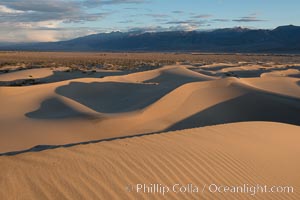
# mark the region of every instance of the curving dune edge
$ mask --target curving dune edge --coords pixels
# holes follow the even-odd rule
[[[30,152],[13,156],[7,156],[1,157],[0,174],[0,199],[160,199],[164,198],[169,199],[279,199],[299,199],[300,176],[298,172],[300,165],[298,157],[300,150],[298,142],[300,138],[299,127],[285,124],[265,122],[245,122],[213,126],[124,139],[55,149],[38,152]],[[202,189],[202,185],[217,184],[227,185],[258,184],[272,186],[284,186],[288,185],[294,187],[294,193],[259,193],[254,196],[245,193],[233,194],[225,194],[211,193],[207,190],[193,193],[167,193],[163,196],[158,193],[149,194],[127,190],[128,185],[153,184],[158,183],[166,185],[180,184],[185,185],[192,184]]]
[[[48,69],[36,69],[0,74],[0,83],[11,86],[0,86],[0,199],[235,199],[300,199],[300,162],[299,158],[300,150],[300,83],[299,78],[300,68],[297,64],[288,66],[268,64],[262,65],[216,63],[209,65],[172,65],[153,70],[134,73],[115,71],[80,72],[52,71]],[[211,184],[226,186],[288,186],[293,188],[293,192],[268,193],[256,192],[221,193],[208,191]],[[153,192],[137,191],[138,184],[167,186],[171,188],[176,184],[199,189],[194,192]],[[33,77],[37,78],[36,85],[28,85]],[[15,85],[25,81],[31,80],[23,86]]]

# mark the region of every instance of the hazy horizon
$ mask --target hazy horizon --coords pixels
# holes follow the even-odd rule
[[[1,26],[0,35],[0,42],[35,42],[60,41],[97,33],[105,33],[115,31],[125,32],[138,30],[145,31],[171,31],[182,30],[186,31],[197,30],[210,30],[222,28],[243,27],[257,29],[273,29],[279,26],[292,24],[297,26],[299,23],[300,15],[297,9],[300,5],[298,1],[294,0],[280,1],[263,1],[255,0],[247,2],[243,2],[236,0],[221,0],[205,1],[188,0],[183,2],[178,0],[173,1],[167,0],[164,1],[152,0],[51,0],[47,1],[43,0],[38,2],[30,0],[0,0],[0,22]]]

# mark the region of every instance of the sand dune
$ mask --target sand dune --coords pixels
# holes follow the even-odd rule
[[[98,143],[65,147],[38,152],[30,152],[12,156],[0,156],[0,199],[7,199],[273,199],[300,199],[300,194],[298,190],[300,184],[299,170],[300,164],[298,157],[300,150],[298,142],[300,138],[299,127],[295,126],[276,123],[246,122],[193,129]],[[228,193],[224,194],[212,193],[208,190],[210,184],[237,186],[242,184],[276,186],[291,186],[295,188],[294,193],[258,193],[253,196],[249,193]],[[128,185],[159,183],[169,186],[176,184],[186,185],[190,184],[199,187],[199,191],[194,193],[178,193],[170,192],[163,195],[159,193],[149,194],[138,192],[133,188],[131,192],[127,192]],[[201,193],[205,184],[207,188]]]
[[[235,64],[227,63],[214,63],[216,64],[209,65],[197,66],[195,67],[196,71],[209,75],[225,77],[228,76],[233,76],[243,78],[257,77],[264,76],[277,76],[283,77],[281,76],[299,77],[300,65],[298,64],[293,64],[287,65],[271,63],[261,63],[257,64],[247,63],[239,63]]]
[[[292,78],[288,77],[278,77],[280,78],[266,76],[259,78],[251,78],[243,79],[243,83],[250,85],[253,87],[270,92],[284,95],[293,97],[300,98],[300,96],[299,79]]]
[[[271,63],[216,63],[209,65],[172,65],[153,70],[133,73],[118,71],[99,71],[91,73],[56,71],[45,69],[32,69],[36,74],[30,71],[38,81],[29,86],[0,87],[0,177],[0,199],[162,199],[252,199],[299,199],[300,194],[297,190],[292,194],[261,194],[253,196],[248,194],[211,194],[207,191],[194,194],[180,194],[168,193],[165,197],[158,194],[144,194],[126,191],[125,186],[139,183],[184,184],[193,183],[201,187],[205,184],[225,184],[238,185],[242,184],[285,185],[300,187],[298,172],[300,163],[297,157],[300,152],[298,143],[300,130],[300,81],[298,75],[299,65],[283,65]],[[0,82],[22,80],[28,76],[29,70],[0,74]]]
[[[20,79],[27,79],[38,78],[42,78],[53,75],[53,71],[49,68],[40,68],[36,69],[30,69],[18,71],[12,72],[10,73],[0,74],[0,80],[3,81],[12,81]]]
[[[273,77],[271,76],[280,77],[300,77],[300,70],[298,69],[289,69],[285,70],[281,70],[269,72],[261,74],[261,77],[269,76]]]
[[[108,70],[96,69],[92,70],[80,69],[74,69],[66,67],[57,67],[55,68],[45,68],[27,69],[23,70],[17,69],[9,69],[13,72],[8,73],[4,73],[0,74],[0,86],[20,86],[38,84],[52,83],[61,81],[70,80],[81,78],[102,78],[108,76],[120,75],[127,74],[128,72],[116,70]]]
[[[188,66],[168,66],[156,70],[136,73],[128,75],[106,77],[101,79],[91,78],[79,79],[25,87],[2,87],[0,91],[2,98],[0,102],[2,106],[2,113],[0,123],[2,130],[0,144],[0,152],[18,151],[31,148],[38,145],[51,145],[75,143],[85,141],[124,137],[134,135],[176,130],[235,122],[252,121],[269,121],[287,123],[296,125],[300,124],[298,116],[300,110],[299,97],[299,86],[294,82],[298,79],[290,78],[263,78],[239,79],[233,77],[218,79],[203,75],[188,69]],[[17,121],[19,126],[11,126]]]

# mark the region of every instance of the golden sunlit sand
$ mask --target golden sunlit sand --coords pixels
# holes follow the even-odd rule
[[[300,167],[298,156],[300,152],[299,140],[300,136],[300,92],[299,65],[267,63],[228,63],[196,64],[180,63],[137,72],[116,69],[88,71],[68,71],[68,68],[49,68],[27,69],[0,74],[0,80],[5,85],[0,87],[0,103],[1,107],[0,124],[0,199],[195,199],[299,199],[300,178],[298,171]],[[254,195],[240,193],[236,194],[211,193],[207,189],[202,193],[203,186],[213,184],[229,185],[256,184],[274,186],[294,186],[294,193],[265,193]],[[193,184],[200,188],[198,193],[186,193],[148,194],[127,189],[138,183],[171,185],[176,183],[184,185]],[[36,82],[23,82],[27,79],[39,80]]]
[[[0,174],[1,199],[165,199],[277,199],[300,199],[300,194],[298,190],[300,183],[299,169],[300,165],[298,157],[300,152],[299,143],[299,127],[280,123],[260,122],[244,122],[231,124],[220,125],[152,135],[68,147],[63,147],[37,152],[30,152],[13,156],[7,156],[1,157]],[[211,193],[207,190],[201,193],[204,184],[240,185],[245,184],[277,186],[291,185],[295,187],[294,193],[259,193],[254,196],[249,193],[225,194]],[[154,194],[128,192],[126,186],[137,184],[155,184],[158,183],[166,185],[180,184],[185,186],[191,183],[200,188],[198,193],[178,193]]]

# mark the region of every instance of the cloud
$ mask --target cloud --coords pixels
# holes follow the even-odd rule
[[[170,16],[166,14],[146,14],[144,15],[149,16],[155,18],[167,18]]]
[[[158,32],[175,31],[192,31],[200,29],[198,28],[200,27],[188,24],[181,24],[179,25],[171,26],[167,27],[157,26],[139,27],[130,27],[127,29],[130,33],[130,31],[137,32],[142,32],[140,33],[149,32]]]
[[[17,24],[13,26],[12,26],[8,23],[4,24],[1,24],[0,35],[0,41],[11,42],[20,42],[47,41],[56,41],[56,37],[58,34],[58,32],[49,28],[49,30],[39,30],[37,27],[33,28],[29,25],[26,26],[22,24]]]
[[[0,13],[0,22],[38,22],[43,21],[56,20],[64,22],[73,22],[94,21],[104,17],[108,13],[88,13],[80,6],[79,2],[71,1],[56,0],[46,1],[40,1],[26,0],[22,1],[10,0],[2,0],[0,3],[0,11],[5,11]]]
[[[262,22],[267,20],[259,19],[258,17],[258,13],[251,13],[250,15],[236,19],[234,19],[231,21],[238,22]]]
[[[190,30],[199,29],[200,26],[207,26],[211,25],[209,24],[211,20],[207,19],[208,18],[212,17],[212,15],[207,14],[195,15],[197,14],[192,14],[188,19],[182,20],[174,20],[165,22],[165,24],[172,25],[173,25],[173,28],[183,30]]]
[[[145,0],[85,0],[81,1],[75,0],[39,0],[41,1],[33,0],[0,0],[0,22],[32,22],[54,20],[59,20],[65,22],[75,22],[94,21],[103,18],[110,13],[104,12],[89,12],[87,7],[97,7],[107,5],[124,4],[141,3]]]
[[[25,12],[17,14],[13,13],[5,14],[4,15],[0,13],[0,23],[3,22],[13,22],[11,23],[20,22],[25,23],[36,22],[40,22],[52,20],[60,21],[66,23],[74,22],[75,23],[80,22],[91,21],[95,21],[99,19],[103,18],[109,14],[107,13],[93,13],[77,12],[77,15],[74,11],[74,13],[58,13],[52,14],[54,13],[34,12]]]
[[[25,0],[21,1],[17,0],[0,0],[0,5],[5,6],[8,8],[21,11],[43,12],[65,12],[76,11],[80,10],[80,4],[77,4],[79,3],[74,1],[54,0],[45,1]]]
[[[0,34],[0,41],[11,42],[51,42],[55,41],[68,40],[68,39],[97,33],[102,32],[113,31],[111,30],[103,29],[99,28],[81,27],[67,28],[57,27],[56,22],[41,22],[37,24],[17,24],[14,26],[12,26],[8,23],[1,25]]]
[[[197,15],[191,17],[193,18],[209,18],[213,17],[213,15],[207,14],[203,14],[201,15]]]
[[[134,7],[128,7],[123,9],[127,10],[138,10],[138,8]]]
[[[174,11],[172,11],[172,13],[177,14],[183,14],[184,12],[185,11],[176,10]]]
[[[2,13],[10,14],[23,13],[23,11],[13,9],[6,7],[8,6],[0,5],[0,13],[4,14]]]
[[[91,11],[90,7],[97,8],[105,5],[128,4],[144,3],[144,0],[69,0],[39,0],[41,1],[33,0],[0,0],[0,24],[1,28],[0,33],[1,35],[0,40],[5,41],[34,41],[32,40],[40,41],[55,41],[65,37],[66,36],[80,36],[82,31],[75,31],[70,29],[58,30],[61,25],[67,23],[71,23],[80,24],[91,21],[97,21],[102,19],[111,14],[111,12],[99,12]],[[88,34],[89,32],[84,33]]]
[[[216,22],[227,22],[231,20],[227,19],[214,19],[211,21]]]
[[[127,27],[127,30],[130,32],[142,32],[140,33],[149,32],[158,32],[167,31],[168,29],[164,27],[160,26],[149,26],[145,27]]]
[[[170,26],[169,29],[171,31],[194,31],[199,29],[199,26],[198,25],[188,24],[179,24],[181,25],[174,26]]]
[[[117,22],[119,23],[126,24],[136,22],[133,20],[124,20],[122,21]]]
[[[203,21],[202,19],[202,21],[190,20],[181,20],[177,21],[169,21],[164,24],[179,25],[187,24],[197,26],[203,25],[207,23],[207,21]]]
[[[171,25],[168,29],[168,30],[173,31],[191,31],[198,30],[202,27],[205,27],[210,26],[210,21],[206,20],[198,20],[188,19],[190,20],[186,20],[170,21],[166,22],[165,24]]]
[[[147,2],[144,0],[85,0],[83,3],[85,6],[92,7],[99,5],[101,6],[106,5],[123,4],[137,4]]]
[[[151,11],[151,7],[144,6],[142,9],[138,4],[151,2],[154,0],[0,0],[0,41],[11,41],[15,42],[30,41],[52,41],[63,40],[94,33],[99,32],[105,32],[117,30],[121,27],[122,31],[133,30],[162,31],[172,31],[183,30],[185,31],[196,30],[200,27],[208,26],[212,23],[217,22],[224,22],[233,21],[237,23],[256,22],[266,21],[259,18],[259,13],[252,13],[247,16],[234,19],[214,19],[212,14],[207,14],[191,13],[187,11],[177,10],[172,10],[168,13],[158,13]],[[94,25],[112,26],[104,30],[100,28],[94,28],[84,27],[84,24],[90,24]],[[111,23],[107,20],[108,16],[114,14]],[[140,25],[149,27],[136,28],[131,27]],[[104,20],[104,24],[95,23]],[[118,28],[112,25],[117,23]],[[118,7],[119,3],[123,5]],[[125,29],[126,26],[132,26]],[[146,21],[149,25],[145,25]]]

